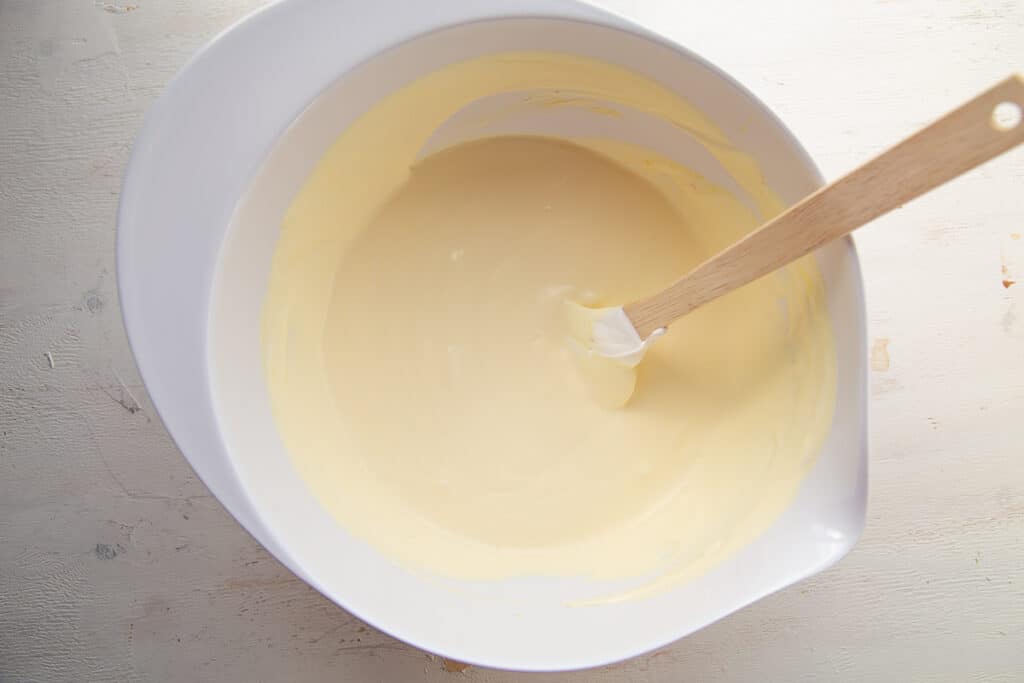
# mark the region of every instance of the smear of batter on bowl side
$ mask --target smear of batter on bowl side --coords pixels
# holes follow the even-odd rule
[[[664,87],[619,67],[557,53],[493,55],[445,67],[389,95],[354,122],[327,151],[295,199],[282,225],[263,314],[265,368],[276,422],[295,466],[317,499],[344,527],[404,565],[446,577],[483,580],[519,576],[655,577],[636,591],[600,599],[613,600],[648,594],[706,571],[763,532],[790,502],[830,428],[835,394],[834,352],[820,274],[809,257],[684,317],[640,365],[636,394],[622,410],[603,407],[579,372],[557,318],[564,296],[589,297],[591,304],[619,303],[656,290],[781,209],[751,158],[736,150],[706,118]],[[415,161],[428,138],[454,113],[483,97],[502,92],[564,92],[572,98],[523,97],[524,106],[576,106],[608,101],[670,121],[699,139],[754,202],[754,207],[653,150],[604,138],[492,137],[464,142]]]

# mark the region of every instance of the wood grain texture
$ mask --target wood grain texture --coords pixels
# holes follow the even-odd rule
[[[841,237],[1024,142],[1024,123],[1019,122],[1024,105],[1024,79],[1014,74],[839,179],[824,186],[703,263],[665,289],[623,307],[642,340],[658,329],[664,328],[692,310],[749,283]],[[997,107],[1010,107],[1018,118],[1009,120],[1004,128],[996,124]]]
[[[533,676],[459,667],[398,643],[333,606],[275,562],[211,498],[166,435],[137,377],[121,326],[113,272],[114,218],[123,165],[144,110],[195,49],[263,0],[0,0],[0,682],[55,681],[455,681],[548,683],[634,681],[1024,681],[1024,286],[1001,283],[1024,278],[1024,154],[1006,154],[857,234],[868,294],[871,343],[871,496],[867,531],[855,551],[837,566],[655,653],[597,671]],[[785,120],[832,179],[1024,64],[1024,7],[1018,0],[919,0],[831,3],[803,0],[783,3],[605,0],[604,5],[659,29],[713,61],[748,86]]]

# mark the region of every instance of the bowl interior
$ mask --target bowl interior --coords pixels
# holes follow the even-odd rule
[[[489,53],[524,50],[565,52],[617,64],[663,83],[710,117],[736,145],[756,159],[772,189],[787,203],[797,200],[821,183],[812,164],[788,133],[759,103],[714,68],[651,37],[626,28],[555,18],[506,18],[460,24],[424,34],[361,63],[330,84],[279,137],[238,202],[219,256],[208,316],[208,366],[215,416],[240,492],[268,538],[261,538],[283,561],[330,598],[393,635],[436,652],[478,664],[525,669],[554,669],[593,665],[637,654],[685,635],[766,594],[823,568],[844,554],[855,541],[863,524],[866,478],[865,409],[865,327],[860,276],[851,242],[830,245],[816,255],[824,279],[836,346],[839,391],[832,430],[817,461],[790,507],[763,536],[707,575],[655,598],[583,608],[566,606],[566,599],[583,598],[623,586],[580,579],[529,578],[495,582],[450,582],[400,568],[340,527],[313,499],[291,465],[272,418],[260,353],[260,318],[273,253],[283,213],[323,152],[352,120],[392,90],[446,64]],[[600,134],[647,143],[725,186],[731,182],[712,157],[683,131],[667,131],[627,117]],[[560,127],[600,125],[576,112],[567,120],[552,116],[504,123],[500,132],[558,133]],[[426,146],[444,146],[467,135],[454,119]]]

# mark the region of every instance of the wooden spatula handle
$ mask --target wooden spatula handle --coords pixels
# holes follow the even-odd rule
[[[623,307],[643,339],[695,308],[756,279],[840,237],[1024,141],[1024,122],[1005,129],[998,128],[992,115],[997,105],[1008,102],[1024,111],[1024,80],[1016,74],[835,182],[816,191],[725,250],[706,261],[665,290]]]

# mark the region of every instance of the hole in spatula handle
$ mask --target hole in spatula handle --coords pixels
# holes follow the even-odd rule
[[[996,130],[1003,131],[1008,131],[1013,129],[1020,125],[1022,120],[1022,111],[1020,105],[1013,102],[1008,101],[1002,102],[995,106],[992,112],[991,121],[992,125]]]

